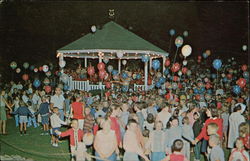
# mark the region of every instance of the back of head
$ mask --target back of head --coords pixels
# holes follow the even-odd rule
[[[172,148],[172,152],[181,152],[182,148],[183,148],[183,144],[184,144],[182,140],[180,139],[176,139],[173,143]]]
[[[240,105],[236,105],[238,106],[234,107],[234,112],[236,112],[241,110],[241,106]]]
[[[220,143],[220,139],[219,135],[215,134],[211,135],[210,134],[209,141],[210,142],[211,142],[216,145],[219,145]]]

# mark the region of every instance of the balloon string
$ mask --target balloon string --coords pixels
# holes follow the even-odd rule
[[[171,50],[170,52],[171,48],[172,37],[171,35],[170,40],[168,51],[170,54]]]

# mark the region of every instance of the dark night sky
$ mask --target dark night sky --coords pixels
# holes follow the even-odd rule
[[[57,49],[69,43],[90,32],[90,28],[93,24],[101,27],[104,24],[110,21],[108,14],[108,9],[115,9],[115,18],[112,20],[127,28],[132,27],[131,31],[167,51],[169,46],[169,41],[170,37],[168,33],[169,29],[174,28],[178,35],[182,35],[183,31],[187,30],[190,34],[184,41],[192,46],[193,50],[192,56],[197,56],[207,49],[211,50],[214,57],[224,58],[233,56],[246,63],[247,52],[243,52],[241,48],[243,44],[248,44],[248,2],[162,2],[126,2],[112,1],[102,2],[87,1],[85,2],[46,2],[20,3],[14,2],[4,3],[0,5],[1,14],[0,25],[1,49],[0,54],[0,72],[8,76],[9,63],[14,60],[20,63],[27,61],[31,64],[41,65],[48,62],[52,62],[57,63],[55,55]],[[173,44],[170,54],[175,53],[175,48]]]

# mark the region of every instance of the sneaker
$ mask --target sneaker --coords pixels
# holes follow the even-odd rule
[[[52,146],[55,147],[55,143],[52,143]]]
[[[55,147],[58,147],[58,145],[59,144],[55,143]]]
[[[49,135],[48,131],[47,133],[44,133],[44,135]]]
[[[39,134],[42,136],[45,134],[43,133]]]

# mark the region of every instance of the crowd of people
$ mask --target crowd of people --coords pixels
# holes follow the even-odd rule
[[[229,161],[249,161],[249,151],[250,145],[249,141],[250,137],[249,126],[249,83],[245,84],[242,88],[240,92],[234,92],[231,87],[242,74],[241,68],[237,69],[238,73],[234,74],[229,70],[224,70],[224,75],[215,77],[207,69],[197,68],[196,72],[180,81],[172,79],[165,82],[165,88],[160,87],[147,91],[123,91],[122,88],[111,89],[107,89],[104,96],[97,94],[92,96],[92,93],[78,90],[66,91],[57,86],[51,91],[47,92],[41,88],[35,88],[27,81],[24,83],[20,82],[16,84],[13,81],[1,88],[0,99],[0,134],[6,135],[7,116],[10,115],[14,117],[16,128],[19,128],[21,136],[29,134],[28,128],[37,127],[42,124],[43,129],[40,135],[51,135],[51,145],[56,148],[60,146],[59,139],[65,137],[69,137],[70,141],[70,149],[72,156],[72,160],[89,160],[92,156],[97,160],[108,160],[113,161],[121,159],[125,161],[149,160],[154,161],[184,161],[191,160],[191,152],[195,161],[201,160],[202,156],[206,159],[212,161],[225,161],[226,157],[223,149],[228,148],[230,151]],[[61,126],[68,127],[68,130],[62,130]],[[234,75],[230,82],[229,74]],[[173,83],[178,82],[177,87],[174,87]],[[89,148],[91,152],[91,154],[86,153]],[[159,79],[156,73],[154,79]]]

